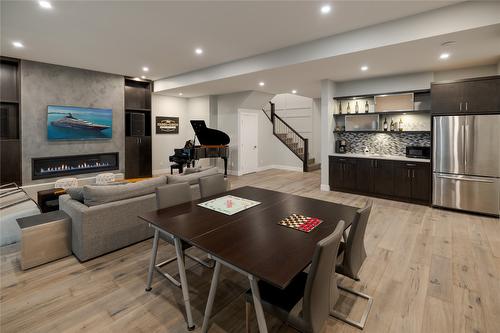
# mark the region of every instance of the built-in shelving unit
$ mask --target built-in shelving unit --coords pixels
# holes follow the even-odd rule
[[[151,102],[152,82],[148,80],[144,80],[136,78],[125,78],[125,174],[126,178],[132,178],[151,177],[152,173],[152,121]]]
[[[14,182],[21,186],[21,125],[20,121],[21,113],[20,78],[20,60],[11,58],[0,57],[0,155],[1,164],[0,183],[3,184]]]

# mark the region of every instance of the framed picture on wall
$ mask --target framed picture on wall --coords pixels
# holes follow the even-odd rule
[[[179,132],[179,118],[177,117],[169,117],[157,116],[156,119],[156,134],[178,134]]]

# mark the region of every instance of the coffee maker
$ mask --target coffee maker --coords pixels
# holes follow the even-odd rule
[[[338,153],[346,153],[347,151],[347,144],[346,140],[341,139],[337,139],[335,143],[335,152]]]

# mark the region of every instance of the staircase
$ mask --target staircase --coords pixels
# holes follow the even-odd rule
[[[320,169],[320,164],[315,162],[314,158],[309,159],[308,144],[308,139],[302,136],[279,116],[275,113],[275,104],[270,101],[270,110],[261,109],[272,123],[273,125],[273,134],[302,161],[304,173]]]

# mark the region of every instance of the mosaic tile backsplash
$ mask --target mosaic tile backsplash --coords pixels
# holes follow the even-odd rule
[[[431,146],[431,133],[361,133],[346,132],[336,134],[336,139],[344,139],[347,143],[347,153],[363,153],[366,146],[368,148],[370,153],[375,154],[405,156],[406,152],[406,146]]]

